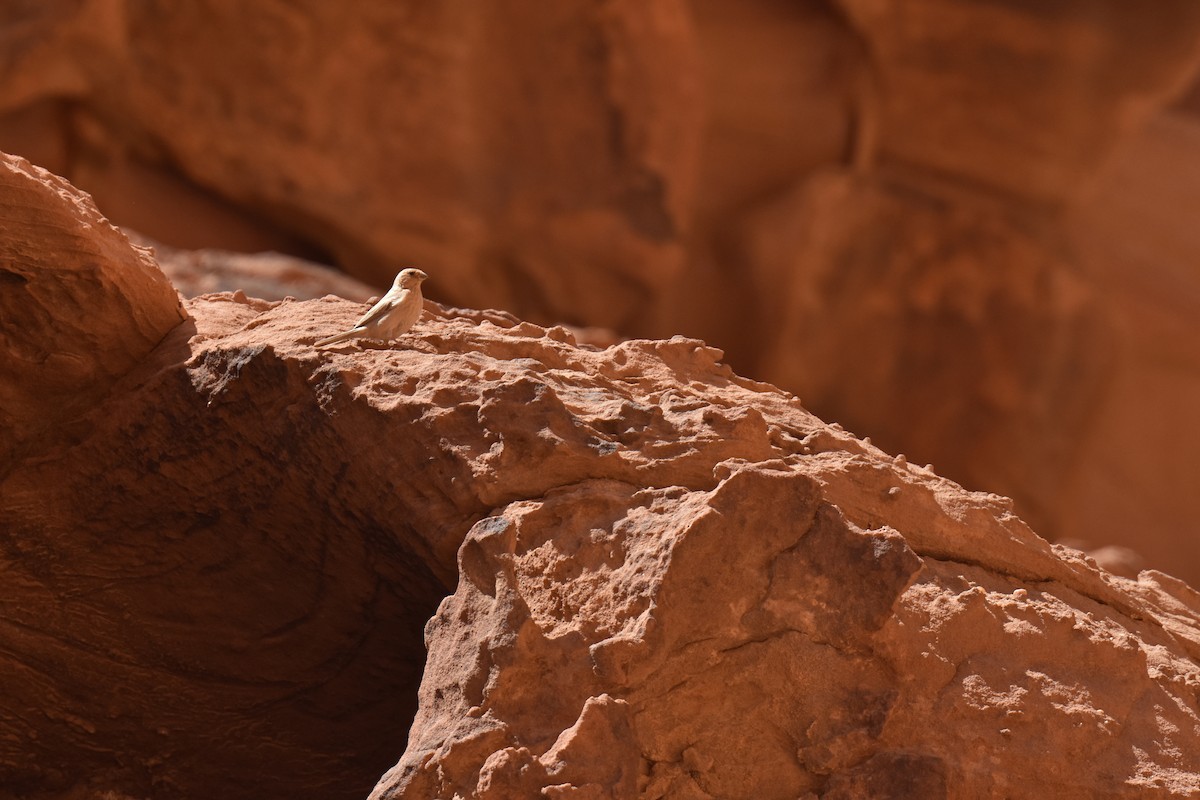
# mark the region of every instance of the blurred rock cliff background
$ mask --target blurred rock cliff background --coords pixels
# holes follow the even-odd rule
[[[530,320],[610,329],[620,336],[695,335],[724,350],[737,371],[794,390],[812,411],[969,487],[1013,496],[1020,514],[1046,537],[1132,548],[1151,566],[1200,582],[1200,323],[1200,94],[1188,91],[1200,56],[1200,6],[1191,0],[1161,0],[1151,6],[1108,0],[654,0],[366,2],[40,0],[0,5],[0,150],[25,156],[88,191],[109,219],[157,243],[183,292],[223,288],[205,276],[228,266],[251,294],[301,293],[320,261],[359,280],[337,285],[356,300],[409,264],[429,271],[428,295],[461,306],[503,308]],[[257,262],[236,253],[280,253]]]

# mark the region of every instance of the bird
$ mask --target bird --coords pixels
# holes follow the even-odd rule
[[[316,341],[314,347],[321,347],[353,339],[366,338],[390,341],[408,331],[420,317],[423,311],[423,299],[420,286],[428,277],[421,269],[405,268],[398,273],[389,291],[359,319],[350,330]]]

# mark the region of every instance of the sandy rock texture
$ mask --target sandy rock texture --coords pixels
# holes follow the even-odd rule
[[[644,488],[606,481],[556,490],[538,500],[515,503],[473,527],[459,555],[460,585],[427,627],[430,656],[408,752],[373,797],[477,797],[838,798],[1115,797],[1189,796],[1197,791],[1196,628],[1176,615],[1197,597],[1177,580],[1150,572],[1131,585],[1103,576],[1075,555],[1049,548],[1003,512],[998,498],[973,496],[926,473],[897,468],[874,453],[850,452],[835,449],[776,462],[721,464],[711,488]],[[1172,755],[1149,755],[1136,741],[1147,735],[1162,738]],[[1169,706],[1173,719],[1161,729],[1145,720]]]
[[[416,261],[446,275],[442,299],[473,306],[495,305],[540,319],[639,330],[669,322],[730,344],[750,368],[758,337],[773,330],[756,306],[772,293],[740,286],[745,277],[763,280],[763,265],[737,251],[742,221],[828,169],[899,179],[912,188],[947,182],[971,194],[1000,195],[1012,210],[1029,200],[1060,202],[1075,197],[1109,152],[1184,85],[1197,60],[1200,15],[1188,0],[1164,0],[1151,15],[1115,0],[1061,3],[1050,9],[1025,2],[849,0],[810,3],[592,0],[504,7],[366,2],[348,10],[317,2],[243,4],[212,0],[186,7],[115,0],[55,1],[6,9],[5,74],[0,80],[0,134],[42,163],[90,188],[135,228],[194,240],[172,215],[233,241],[248,238],[218,207],[241,209],[248,228],[306,239],[360,278],[386,286],[396,261]],[[734,292],[751,307],[714,317],[709,312]],[[166,208],[130,198],[172,196]]]
[[[545,328],[502,313],[427,306],[425,318],[397,344],[312,348],[311,341],[345,327],[364,307],[343,299],[266,302],[234,291],[187,301],[188,314],[84,409],[47,401],[39,410],[53,421],[16,451],[6,428],[0,478],[0,788],[31,800],[209,797],[248,798],[796,798],[1186,797],[1200,792],[1200,595],[1154,570],[1125,580],[1035,536],[1001,496],[972,492],[815,418],[789,393],[735,375],[716,350],[687,337],[582,347],[564,327]],[[146,257],[64,188],[57,209],[66,218],[91,218],[91,230],[28,224],[32,252],[54,252],[73,240],[111,242],[119,268],[95,260],[87,269],[127,276],[130,309],[144,281],[161,282]],[[115,337],[139,325],[133,312],[111,322]],[[41,281],[71,283],[72,274],[39,269]],[[21,377],[5,371],[0,386],[10,393]]]
[[[132,247],[127,238],[100,215],[89,197],[61,179],[19,157],[0,154],[0,372],[5,376],[0,395],[0,428],[7,432],[0,444],[0,460],[11,460],[23,443],[57,422],[94,406],[123,374],[145,357],[166,334],[186,317],[178,295],[147,251]]]
[[[1128,521],[1061,497],[1113,484],[1091,455],[1124,438],[1139,462],[1184,460],[1192,450],[1168,431],[1190,424],[1187,403],[1124,390],[1145,359],[1173,359],[1177,339],[1159,325],[1128,327],[1128,285],[1144,272],[1169,200],[1138,230],[1119,219],[1130,190],[1104,179],[1104,167],[1196,72],[1200,15],[1193,0],[1161,0],[1152,11],[1120,0],[1033,3],[1026,0],[746,0],[579,0],[545,3],[317,2],[50,0],[0,7],[0,148],[27,156],[90,191],[109,218],[180,248],[256,252],[272,250],[339,265],[366,283],[384,288],[401,265],[416,264],[438,276],[433,299],[471,307],[501,307],[533,321],[612,329],[622,336],[690,335],[721,346],[737,370],[797,392],[813,410],[974,487],[1004,493],[1043,533],[1139,547]],[[1138,493],[1139,529],[1187,529],[1196,512],[1169,478]],[[1162,429],[1135,438],[1110,409],[1120,406],[1134,419],[1163,419]],[[1150,558],[1200,581],[1200,556],[1163,556]],[[1068,222],[1097,186],[1104,194],[1088,225]],[[257,259],[242,266],[278,277],[280,264]],[[1109,246],[1114,228],[1148,245]],[[254,297],[263,280],[247,276],[242,288]],[[1169,235],[1192,236],[1187,223]]]
[[[375,2],[346,8],[312,0],[247,5],[233,0],[209,0],[189,7],[93,0],[9,9],[11,63],[0,81],[0,108],[36,115],[35,100],[68,99],[63,149],[40,145],[46,156],[80,164],[90,175],[125,174],[125,161],[166,165],[192,182],[316,243],[354,275],[387,286],[396,259],[428,265],[444,276],[442,297],[457,302],[537,311],[553,319],[613,327],[626,322],[647,299],[657,296],[682,262],[681,229],[696,141],[688,15],[683,0],[506,4]],[[131,219],[128,224],[153,236],[156,231]]]

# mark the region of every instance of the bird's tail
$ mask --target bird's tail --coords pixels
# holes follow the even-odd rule
[[[356,328],[316,341],[313,347],[321,347],[345,341],[354,338],[359,335],[360,331]]]

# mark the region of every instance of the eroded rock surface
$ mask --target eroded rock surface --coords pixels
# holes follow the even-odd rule
[[[1193,76],[1200,53],[1200,12],[1193,0],[1160,0],[1152,9],[1119,0],[928,0],[742,0],[578,0],[504,5],[383,0],[344,7],[321,2],[48,0],[0,5],[0,143],[92,191],[107,216],[181,247],[283,251],[332,260],[367,283],[385,288],[399,267],[414,262],[440,278],[430,296],[459,305],[502,307],[530,320],[609,328],[626,337],[684,333],[721,346],[738,370],[798,392],[813,409],[965,483],[1013,496],[1023,517],[1044,534],[1139,547],[1138,525],[1171,531],[1196,514],[1170,479],[1138,481],[1138,491],[1113,493],[1110,471],[1091,455],[1115,443],[1157,475],[1177,471],[1154,465],[1193,451],[1172,434],[1192,419],[1174,384],[1149,392],[1125,376],[1147,361],[1172,363],[1168,383],[1191,382],[1192,362],[1175,367],[1180,337],[1156,324],[1121,330],[1134,283],[1156,272],[1163,241],[1191,237],[1190,209],[1178,230],[1160,230],[1179,202],[1152,198],[1138,232],[1120,220],[1132,197],[1164,198],[1164,183],[1110,186],[1108,207],[1077,243],[1065,236],[1063,211],[1077,207],[1105,162]],[[1091,486],[1128,498],[1129,513],[1111,514],[1104,502],[1061,502],[1061,492]],[[1200,556],[1183,545],[1148,560],[1200,580]],[[1111,412],[1162,422],[1147,436]],[[1170,305],[1196,281],[1171,278]],[[237,269],[248,295],[264,282]],[[1195,155],[1171,155],[1170,175]]]
[[[1135,583],[1103,574],[1077,554],[1045,544],[1012,515],[1004,498],[971,493],[814,421],[776,393],[742,385],[713,388],[708,401],[738,393],[741,401],[702,410],[717,427],[740,427],[736,437],[767,458],[722,458],[711,474],[677,484],[595,478],[507,504],[474,526],[458,554],[460,583],[425,629],[430,653],[407,754],[376,790],[375,798],[544,796],[686,798],[1113,796],[1186,796],[1200,789],[1196,594],[1172,578],[1148,571]],[[1151,754],[1143,737],[1174,743]],[[1065,758],[1088,769],[1063,768]]]
[[[1053,201],[1076,198],[1114,146],[1185,85],[1196,64],[1200,9],[1185,0],[1167,0],[1152,13],[1116,0],[1065,0],[1052,6],[1018,0],[935,0],[917,4],[896,0],[835,0],[867,42],[879,80],[878,114],[880,156],[914,167],[913,174],[929,178],[941,175],[1003,191],[1027,200]]]
[[[389,285],[397,261],[415,261],[443,275],[442,297],[454,302],[522,309],[579,324],[619,327],[678,271],[683,256],[677,233],[684,223],[697,142],[693,47],[684,1],[523,3],[502,8],[465,3],[371,2],[348,8],[317,2],[255,4],[210,0],[191,7],[90,0],[0,11],[11,33],[0,45],[9,65],[0,79],[0,111],[65,100],[66,156],[49,150],[103,185],[125,176],[104,167],[129,161],[171,166],[190,181],[323,247],[354,275],[374,284]]]
[[[143,359],[168,331],[186,317],[178,296],[148,252],[134,246],[97,211],[90,198],[63,180],[19,157],[0,154],[0,375],[0,466],[7,462],[26,439],[71,414],[83,412],[94,405],[122,375]]]
[[[24,437],[0,467],[0,788],[20,798],[356,798],[513,797],[773,798],[1194,796],[1200,788],[1200,595],[1158,571],[1120,579],[1033,534],[1001,496],[971,492],[813,417],[791,394],[734,375],[717,350],[683,337],[585,347],[564,327],[543,328],[503,313],[428,306],[425,318],[397,344],[313,349],[312,342],[357,318],[364,306],[344,299],[266,302],[235,292],[188,300],[186,321],[147,252],[135,249],[65,185],[12,161],[15,186],[34,177],[43,215],[16,224],[14,270],[55,301],[38,306],[51,341],[81,324],[75,306],[94,296],[114,307],[105,334],[77,331],[112,359],[102,389],[84,399],[48,391],[23,405]],[[24,397],[26,374],[0,372],[3,397]],[[55,270],[48,254],[81,252],[89,255],[73,270]],[[21,355],[20,340],[8,340],[3,359]]]
[[[1126,582],[1036,538],[996,495],[973,494],[818,421],[786,393],[736,377],[696,340],[631,341],[603,350],[580,348],[563,329],[546,329],[499,314],[436,308],[396,348],[314,350],[307,342],[352,320],[362,306],[337,299],[273,303],[220,294],[190,302],[193,322],[178,328],[112,398],[0,483],[0,530],[5,531],[5,701],[10,713],[0,755],[8,779],[36,798],[74,782],[147,794],[265,796],[232,776],[253,776],[284,796],[358,796],[402,749],[422,657],[418,630],[449,586],[458,585],[425,627],[430,650],[407,752],[376,789],[376,797],[532,796],[703,797],[887,796],[991,797],[1054,790],[1060,796],[1151,796],[1200,790],[1197,597],[1157,572]]]
[[[1118,350],[1110,313],[1097,286],[1081,271],[1068,242],[1037,214],[946,187],[918,189],[904,182],[830,173],[797,189],[747,222],[744,243],[764,270],[763,296],[775,287],[769,315],[779,333],[761,355],[767,373],[799,394],[810,408],[831,412],[850,429],[869,432],[882,447],[923,461],[934,458],[939,472],[1016,499],[1021,516],[1039,529],[1058,530],[1076,511],[1060,501],[1065,486],[1090,468],[1078,461],[1080,445],[1096,435],[1096,409],[1106,392]],[[1011,466],[1017,452],[1022,468]]]

